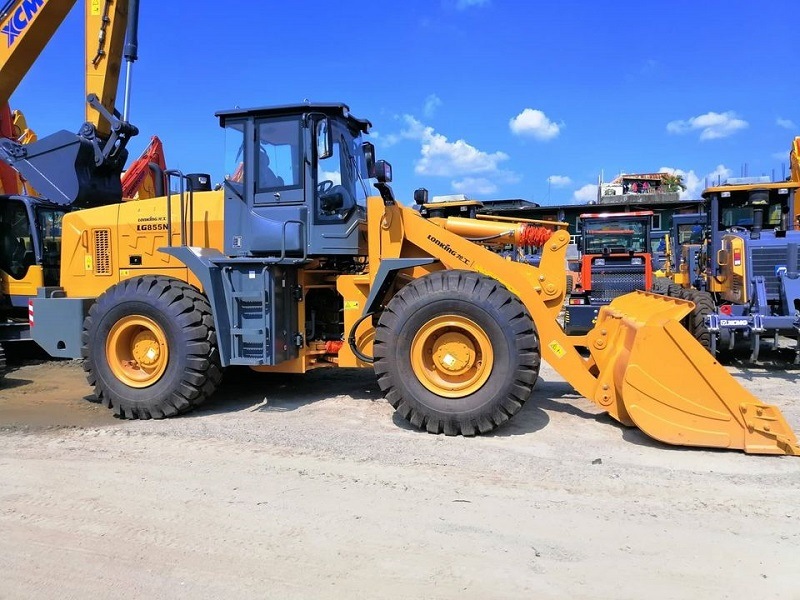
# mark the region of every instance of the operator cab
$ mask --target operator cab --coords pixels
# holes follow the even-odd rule
[[[361,136],[369,132],[370,122],[353,117],[345,104],[303,104],[286,106],[224,111],[216,113],[226,133],[225,196],[225,254],[229,256],[276,256],[302,258],[314,255],[366,255],[365,222],[369,175],[374,168],[374,151],[371,144],[362,141]]]
[[[40,198],[21,196],[0,196],[0,269],[5,275],[2,279],[4,289],[0,290],[0,296],[7,295],[14,306],[27,306],[28,296],[33,294],[15,293],[15,290],[22,290],[18,283],[29,283],[24,289],[35,293],[36,287],[58,285],[60,258],[61,222],[67,209]]]
[[[716,230],[721,231],[752,231],[755,219],[755,209],[758,204],[763,211],[763,218],[760,227],[765,230],[787,231],[794,228],[796,215],[794,215],[794,199],[799,182],[771,182],[761,184],[723,185],[706,189],[701,195],[711,205],[710,212],[717,215]],[[754,202],[754,192],[758,197],[758,202]]]

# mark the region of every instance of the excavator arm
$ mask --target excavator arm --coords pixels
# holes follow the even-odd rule
[[[27,145],[6,136],[0,142],[0,159],[15,169],[43,195],[55,203],[67,206],[92,206],[117,202],[123,197],[119,178],[127,158],[126,142],[139,131],[116,112],[115,106],[123,53],[129,65],[137,58],[136,27],[138,16],[138,0],[85,0],[85,35],[86,53],[85,76],[88,104],[85,122],[78,134],[63,130]],[[34,63],[76,2],[72,0],[12,0],[6,4],[0,13],[0,30],[6,35],[7,43],[0,56],[0,105],[5,103]],[[130,88],[126,85],[126,107]]]
[[[0,32],[4,33],[5,45],[0,39],[0,105],[8,103],[13,93],[27,74],[75,4],[77,0],[9,0],[0,12]],[[85,0],[85,88],[87,97],[92,94],[96,95],[102,107],[113,114],[115,108],[130,6],[128,0]],[[86,112],[86,121],[93,124],[102,138],[110,135],[110,124],[98,110],[87,105]]]

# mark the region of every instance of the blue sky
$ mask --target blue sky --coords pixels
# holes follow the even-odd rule
[[[135,64],[131,120],[142,130],[130,149],[137,156],[154,133],[163,138],[169,167],[222,175],[223,136],[213,112],[226,108],[314,101],[347,102],[355,116],[372,120],[379,156],[393,163],[396,194],[408,202],[415,187],[426,186],[433,195],[463,193],[476,198],[523,198],[543,203],[566,203],[590,199],[601,171],[607,181],[618,173],[680,169],[689,185],[687,195],[698,198],[706,177],[740,176],[746,163],[749,175],[781,175],[793,136],[800,135],[800,84],[792,58],[800,7],[795,0],[773,0],[764,4],[738,0],[607,1],[413,0],[402,2],[330,2],[312,1],[168,2],[141,0],[140,60]],[[62,128],[76,131],[83,119],[82,10],[80,1],[12,98],[12,106],[24,110],[30,124],[41,136]]]

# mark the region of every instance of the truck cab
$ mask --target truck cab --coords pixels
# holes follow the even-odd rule
[[[620,213],[587,213],[579,216],[579,225],[582,235],[581,244],[580,283],[568,297],[565,315],[565,331],[570,335],[583,335],[593,328],[600,307],[609,304],[614,298],[635,290],[649,290],[652,286],[652,259],[650,251],[650,233],[652,210]]]

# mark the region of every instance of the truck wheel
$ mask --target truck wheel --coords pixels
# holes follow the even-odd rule
[[[712,296],[707,292],[696,290],[685,290],[684,295],[685,299],[692,301],[695,305],[693,311],[687,316],[686,323],[686,327],[699,343],[707,349],[711,350],[711,334],[706,325],[705,321],[705,317],[715,312],[715,304]]]
[[[118,417],[133,419],[164,418],[188,411],[200,404],[214,392],[221,379],[221,371],[213,318],[209,304],[202,294],[185,282],[163,276],[145,276],[122,281],[103,293],[92,306],[84,322],[82,342],[82,354],[89,384],[94,386],[96,397]]]
[[[374,366],[379,385],[398,414],[416,427],[434,433],[473,435],[492,431],[518,412],[530,395],[538,376],[540,361],[539,341],[533,321],[522,303],[496,280],[472,272],[452,270],[433,273],[415,280],[400,290],[389,302],[377,325],[374,342]]]
[[[4,378],[6,374],[6,361],[5,352],[1,343],[0,346],[0,381]]]

